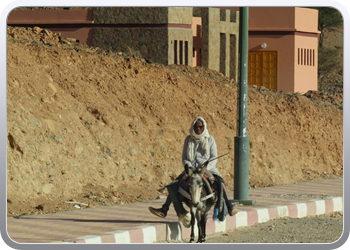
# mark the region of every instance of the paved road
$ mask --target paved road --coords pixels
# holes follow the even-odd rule
[[[53,214],[20,217],[7,220],[7,226],[8,234],[13,241],[21,243],[50,243],[54,242],[75,243],[149,243],[164,240],[179,240],[189,238],[190,231],[179,223],[172,207],[166,219],[159,218],[151,214],[148,210],[149,206],[161,206],[165,199],[128,204],[79,210]],[[250,189],[249,198],[256,201],[256,206],[243,206],[239,207],[240,212],[232,217],[228,216],[224,222],[219,223],[209,220],[207,224],[207,231],[208,235],[268,221],[275,218],[288,216],[294,218],[300,218],[310,215],[324,214],[343,210],[343,178],[329,180],[324,180],[274,187]],[[231,198],[233,200],[233,192],[231,192]]]

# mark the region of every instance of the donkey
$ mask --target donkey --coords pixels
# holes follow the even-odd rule
[[[194,243],[194,236],[195,222],[197,219],[198,233],[198,240],[197,242],[201,243],[206,241],[206,224],[209,211],[216,201],[216,197],[212,198],[213,194],[209,194],[204,186],[206,181],[203,176],[206,170],[207,164],[200,170],[193,170],[186,167],[186,171],[188,175],[188,179],[187,183],[189,191],[189,199],[185,200],[186,205],[190,208],[191,218],[191,228],[190,243]]]

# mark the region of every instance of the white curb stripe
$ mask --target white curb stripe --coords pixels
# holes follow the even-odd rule
[[[130,237],[129,231],[123,230],[119,230],[115,231],[108,233],[114,235],[115,241],[117,243],[129,243],[131,242]]]
[[[258,223],[261,223],[266,222],[270,220],[270,218],[269,214],[268,209],[264,208],[266,209],[257,209],[258,217]]]
[[[326,210],[326,208],[325,201],[323,200],[317,200],[315,201],[316,207],[316,215],[324,214]]]
[[[216,234],[218,232],[225,232],[226,230],[226,218],[225,220],[221,222],[220,220],[216,219],[215,221],[214,219],[215,226],[215,230]]]
[[[177,223],[167,223],[167,240],[175,240],[182,241],[182,226],[179,222]],[[152,226],[140,226],[136,228],[142,229],[143,235],[143,243],[152,243],[157,241],[157,234],[156,227]],[[113,232],[107,233],[114,235],[115,241],[117,243],[131,243],[129,231],[125,230],[118,230]],[[236,219],[236,228],[248,226],[248,211],[240,211],[235,215]],[[316,215],[324,214],[332,208],[326,206],[326,200],[314,200],[316,207]],[[292,203],[296,205],[297,213],[297,218],[307,217],[311,211],[308,211],[307,207],[307,203]],[[266,222],[270,220],[269,212],[269,208],[262,208],[260,209],[256,209],[258,218],[258,223],[262,223]],[[75,239],[79,240],[83,240],[87,243],[102,243],[101,240],[102,240],[101,236],[91,235],[81,237]],[[343,211],[343,201],[342,197],[335,197],[331,198],[333,203],[333,212],[339,211]],[[214,221],[215,227],[215,232],[225,232],[227,227],[227,220],[223,221],[216,220]],[[276,206],[278,214],[278,217],[289,217],[290,212],[287,205],[285,206]],[[195,236],[198,237],[198,229],[195,225]],[[60,242],[63,243],[69,243],[67,242]]]
[[[278,216],[281,217],[288,217],[289,215],[289,211],[287,206],[278,206],[277,208],[278,212]]]
[[[335,197],[337,198],[333,198],[333,211],[343,211],[343,205],[342,198],[340,197]]]
[[[136,228],[141,228],[143,232],[143,235],[144,239],[143,243],[152,243],[156,241],[157,239],[156,230],[154,226],[140,226]]]
[[[85,240],[85,243],[102,243],[101,241],[101,237],[99,236],[93,235],[89,235],[87,236],[76,238],[79,239]]]
[[[182,230],[180,224],[181,223],[167,223],[167,240],[171,240],[180,241],[182,240]]]
[[[247,226],[248,226],[247,213],[246,211],[241,211],[236,214],[236,228]]]
[[[299,218],[306,217],[307,215],[307,207],[306,203],[298,203],[296,204],[297,208],[297,218]]]

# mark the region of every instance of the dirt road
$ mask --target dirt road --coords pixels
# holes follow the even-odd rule
[[[312,216],[301,218],[290,218],[288,217],[271,220],[265,223],[261,223],[248,227],[239,228],[222,233],[223,232],[210,235],[207,235],[207,243],[332,243],[338,240],[342,236],[343,230],[343,212],[338,212],[336,213],[327,214],[316,216]],[[174,240],[169,243],[176,243]]]

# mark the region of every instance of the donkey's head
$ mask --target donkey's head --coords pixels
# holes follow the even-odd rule
[[[189,177],[188,180],[188,184],[189,190],[191,197],[191,201],[192,203],[195,207],[200,203],[202,190],[203,186],[203,182],[202,178],[204,173],[205,173],[206,167],[205,165],[200,171],[196,170],[198,169],[192,170],[188,168],[187,167],[186,171]]]

